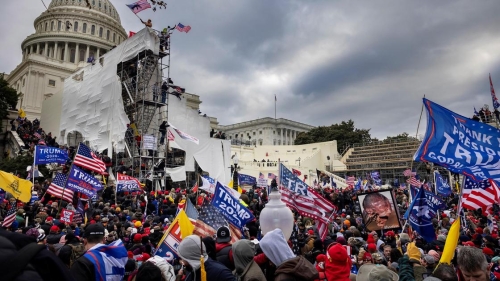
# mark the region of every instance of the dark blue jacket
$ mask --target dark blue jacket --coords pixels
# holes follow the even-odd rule
[[[207,281],[232,281],[236,280],[234,276],[230,270],[222,264],[209,258],[205,262],[205,268],[207,279]],[[187,273],[185,281],[200,281],[201,274],[200,273],[200,268],[194,272]]]

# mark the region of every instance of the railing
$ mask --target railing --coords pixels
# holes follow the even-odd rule
[[[355,148],[357,147],[374,146],[380,145],[395,144],[397,143],[420,142],[419,140],[405,138],[401,138],[399,139],[392,139],[388,140],[378,141],[367,143],[356,143],[351,146]]]

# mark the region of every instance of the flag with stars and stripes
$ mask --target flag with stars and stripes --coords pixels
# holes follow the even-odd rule
[[[88,169],[101,174],[106,170],[106,167],[103,161],[96,156],[90,149],[89,147],[82,143],[80,143],[77,153],[74,160],[74,164],[83,168]]]
[[[66,177],[65,175],[61,173],[57,173],[47,190],[47,193],[58,198],[61,198],[69,202],[73,202],[74,191],[68,188],[64,188],[66,183]]]
[[[231,243],[238,241],[241,237],[241,231],[235,227],[231,227],[220,213],[217,208],[212,205],[208,200],[205,200],[202,205],[199,213],[198,218],[194,224],[195,228],[193,234],[203,237],[209,236],[211,237],[215,237],[218,228],[225,226],[229,226],[231,233]],[[233,231],[237,231],[236,233]]]
[[[481,209],[486,210],[490,206],[499,201],[500,197],[500,192],[499,188],[496,183],[492,180],[486,180],[478,182],[473,181],[470,177],[466,176],[464,180],[462,202],[462,207],[467,209],[474,210],[481,208]]]
[[[16,218],[16,214],[17,210],[16,208],[16,204],[12,204],[12,205],[3,221],[2,226],[7,228],[10,227],[15,220]]]
[[[198,218],[198,212],[195,207],[191,201],[192,200],[187,200],[187,202],[185,206],[185,210],[186,214],[191,222],[194,224]]]

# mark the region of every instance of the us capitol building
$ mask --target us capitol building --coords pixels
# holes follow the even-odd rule
[[[46,11],[36,18],[34,22],[35,33],[27,37],[21,44],[22,54],[22,61],[6,78],[7,82],[21,95],[17,106],[23,108],[29,120],[40,119],[42,114],[42,103],[63,90],[63,81],[73,73],[86,65],[89,57],[97,58],[119,44],[127,38],[127,34],[121,24],[120,17],[114,6],[107,0],[89,0],[93,8],[86,7],[86,0],[53,0]]]
[[[128,38],[126,31],[122,26],[119,14],[109,0],[89,0],[92,8],[87,8],[85,0],[52,0],[47,10],[34,20],[35,33],[27,37],[21,44],[22,55],[22,62],[8,75],[4,75],[5,80],[21,95],[17,106],[26,112],[28,119],[33,120],[37,117],[46,131],[58,136],[59,123],[60,115],[53,112],[55,108],[61,108],[64,80],[76,71],[88,65],[87,59],[93,57],[97,61],[99,57]],[[248,142],[251,146],[280,145],[293,145],[295,139],[299,133],[308,131],[314,127],[309,125],[281,118],[262,118],[230,125],[220,125],[215,117],[208,117],[212,128],[218,131],[224,132],[234,145],[240,145]],[[201,103],[199,96],[195,94],[185,93],[186,105],[191,108],[198,110]]]

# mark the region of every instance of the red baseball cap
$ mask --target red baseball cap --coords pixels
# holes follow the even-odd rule
[[[467,242],[462,242],[462,245],[466,246],[475,247],[475,244],[471,241],[465,241]]]

